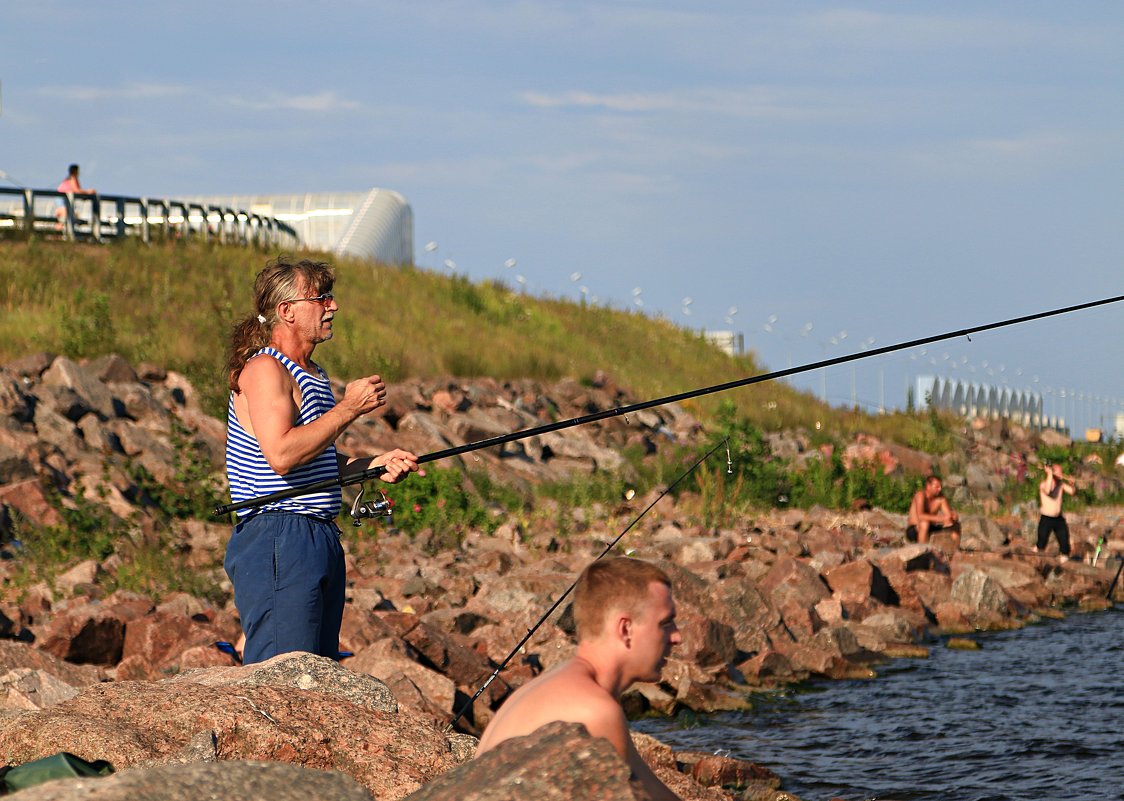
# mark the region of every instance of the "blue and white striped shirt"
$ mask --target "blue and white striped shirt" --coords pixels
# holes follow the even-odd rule
[[[285,476],[278,475],[268,464],[256,439],[242,427],[234,410],[234,394],[231,393],[228,409],[228,434],[226,448],[226,463],[232,503],[248,500],[291,488],[340,477],[335,444],[330,445],[311,461],[292,470]],[[316,419],[336,405],[326,373],[317,366],[319,375],[312,375],[273,347],[265,347],[254,356],[265,354],[276,359],[288,369],[297,383],[301,393],[301,403],[297,425],[306,424]],[[341,509],[341,492],[338,486],[326,490],[271,502],[263,506],[237,511],[240,520],[263,511],[286,511],[333,520]]]

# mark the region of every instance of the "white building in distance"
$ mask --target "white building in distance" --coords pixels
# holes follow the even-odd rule
[[[744,335],[740,332],[725,330],[708,330],[703,332],[705,339],[720,350],[731,356],[738,356],[744,353]]]
[[[1029,391],[968,382],[939,376],[923,375],[916,378],[917,403],[923,408],[927,403],[935,408],[949,411],[967,418],[1008,419],[1018,424],[1039,430],[1045,428],[1062,429],[1066,426],[1063,418],[1048,418],[1044,412],[1043,398],[1040,394]]]
[[[279,195],[226,195],[188,198],[193,201],[228,207],[271,216],[291,226],[298,234],[304,247],[328,252],[338,256],[347,255],[371,259],[384,264],[397,265],[414,263],[412,209],[402,195],[392,190],[373,188],[364,192],[327,192]]]

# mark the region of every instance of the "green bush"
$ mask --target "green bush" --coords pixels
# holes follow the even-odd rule
[[[715,415],[715,424],[705,447],[709,450],[725,440],[730,454],[730,468],[737,477],[737,493],[730,499],[759,507],[769,507],[783,502],[790,490],[791,478],[785,465],[779,460],[774,458],[762,433],[747,418],[739,416],[735,404],[729,400],[722,400]],[[705,478],[700,477],[699,482],[706,482]]]
[[[696,486],[703,496],[705,524],[718,524],[744,507],[766,508],[778,506],[808,507],[818,505],[834,508],[849,508],[857,500],[864,500],[877,507],[896,512],[906,512],[917,483],[916,479],[885,474],[877,464],[843,466],[840,447],[834,447],[831,459],[813,458],[798,467],[773,456],[762,434],[746,419],[738,416],[733,403],[724,400],[716,414],[717,425],[709,437],[709,448],[727,439],[729,447],[732,471],[737,477],[731,482],[723,480],[721,466],[699,470]]]
[[[863,500],[875,507],[898,513],[907,513],[913,495],[918,487],[918,480],[885,474],[878,464],[861,464],[845,469],[837,448],[830,460],[819,459],[809,460],[806,469],[793,474],[790,502],[793,506],[805,508],[816,504],[832,508],[850,508],[856,501]]]
[[[80,359],[111,352],[115,349],[116,337],[108,295],[101,292],[89,292],[80,286],[75,290],[73,302],[69,309],[64,309],[60,315],[59,326],[63,354],[71,358]]]
[[[17,515],[14,527],[14,538],[19,542],[21,566],[43,567],[48,576],[53,576],[59,568],[88,559],[103,560],[114,552],[116,542],[128,533],[127,525],[110,512],[108,508],[81,495],[69,499],[69,503],[64,503],[62,494],[57,490],[48,488],[47,501],[58,512],[61,522],[51,526],[34,526]]]
[[[172,478],[166,483],[158,482],[144,466],[134,462],[127,463],[127,473],[142,491],[155,504],[161,516],[178,519],[208,519],[215,508],[225,503],[222,489],[216,479],[212,465],[201,444],[195,443],[190,439],[190,432],[174,417],[171,422],[170,439],[173,451]]]
[[[159,511],[152,518],[124,520],[117,517],[104,505],[81,495],[66,498],[55,489],[47,493],[48,502],[59,513],[61,523],[50,526],[36,526],[17,516],[13,533],[19,544],[13,579],[15,586],[28,586],[39,581],[53,582],[55,577],[78,562],[92,559],[101,562],[116,553],[118,559],[112,577],[101,582],[108,593],[120,589],[143,593],[156,598],[168,593],[180,591],[221,603],[224,594],[211,575],[204,571],[185,569],[182,557],[170,532],[167,516]],[[108,479],[106,474],[96,488],[97,494],[105,496]]]
[[[368,492],[382,490],[393,502],[393,524],[406,533],[415,536],[427,529],[431,529],[430,548],[435,550],[458,547],[469,529],[478,528],[491,533],[496,525],[479,496],[466,491],[464,475],[458,470],[427,467],[425,476],[413,475],[401,483],[390,485],[379,482],[370,482]]]
[[[925,423],[920,429],[913,432],[907,439],[907,444],[912,448],[931,454],[937,455],[946,453],[952,450],[956,444],[954,435],[947,419],[929,402]]]

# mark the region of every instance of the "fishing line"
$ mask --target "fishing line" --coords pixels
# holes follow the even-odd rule
[[[956,338],[982,332],[1093,308],[1124,300],[1124,295],[1111,297],[957,330],[823,360],[803,365],[744,378],[586,415],[438,451],[420,456],[417,461],[422,464],[543,434],[655,407],[851,362]],[[329,479],[218,507],[213,511],[216,517],[283,499],[363,482],[383,474],[386,468],[379,466],[348,476]]]
[[[576,587],[576,580],[550,607],[528,631],[513,649],[495,669],[485,682],[460,709],[449,723],[446,732],[451,731],[456,722],[461,719],[499,674],[520,651],[529,640]],[[725,447],[729,455],[728,438],[722,440],[693,464],[664,490],[637,516],[615,538],[593,561],[598,561],[611,551],[628,532],[667,494],[719,449]]]

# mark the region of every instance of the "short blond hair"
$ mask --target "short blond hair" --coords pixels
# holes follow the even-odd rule
[[[653,583],[663,584],[670,589],[673,583],[667,573],[655,564],[641,560],[624,557],[616,557],[595,561],[583,571],[576,585],[573,606],[573,615],[579,641],[597,637],[602,633],[608,613],[614,610],[624,610],[635,613],[649,598],[649,586]]]

